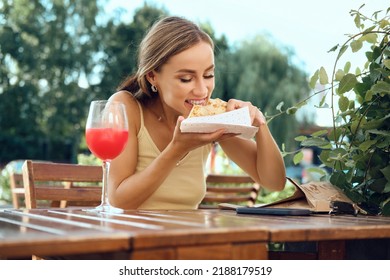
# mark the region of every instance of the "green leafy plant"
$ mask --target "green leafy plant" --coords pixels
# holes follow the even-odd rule
[[[319,157],[323,166],[332,170],[326,179],[343,190],[349,197],[368,213],[390,215],[390,170],[389,161],[390,131],[390,28],[389,17],[390,7],[385,11],[377,11],[370,17],[365,16],[361,11],[364,5],[357,10],[351,10],[350,14],[354,19],[355,24],[359,31],[355,34],[349,35],[347,40],[341,45],[334,46],[330,51],[337,54],[330,80],[327,71],[322,67],[316,71],[310,80],[310,85],[313,90],[318,82],[327,88],[323,97],[317,107],[328,107],[332,110],[333,124],[331,128],[319,130],[308,136],[300,136],[296,138],[302,147],[317,147],[321,149]],[[358,68],[352,73],[351,64],[348,60],[343,67],[339,68],[340,59],[345,57],[348,50],[351,55],[362,55],[366,57],[367,61],[362,69]],[[306,104],[306,99],[293,107],[286,110],[287,115],[293,113],[299,108]],[[302,151],[298,151],[294,157],[294,163],[299,162],[302,158]],[[315,92],[310,98],[319,93]],[[382,13],[386,15],[379,17]]]

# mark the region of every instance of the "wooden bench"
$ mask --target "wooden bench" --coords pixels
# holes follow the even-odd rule
[[[23,182],[23,178],[22,174],[13,172],[11,172],[10,177],[10,188],[12,200],[13,207],[17,209],[24,207],[24,203],[25,193]]]
[[[200,208],[218,208],[218,203],[227,203],[242,204],[248,206],[252,206],[256,201],[257,197],[259,193],[260,187],[252,178],[246,175],[225,175],[209,174],[206,179],[206,194],[204,198],[201,203]]]
[[[100,204],[102,190],[101,186],[102,176],[102,166],[71,164],[53,163],[41,162],[35,162],[30,160],[26,160],[22,167],[23,171],[23,179],[24,183],[26,208],[30,209],[38,207],[38,202],[42,200],[50,202],[52,207],[83,206],[96,206]],[[58,204],[54,203],[59,201],[62,203]]]

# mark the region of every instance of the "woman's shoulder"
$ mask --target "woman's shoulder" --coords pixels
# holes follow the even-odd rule
[[[110,100],[120,101],[126,105],[135,106],[137,106],[137,101],[131,93],[125,90],[120,90],[122,91],[115,92],[110,98]]]
[[[131,112],[135,112],[139,113],[140,105],[139,101],[129,92],[124,90],[122,90],[113,94],[110,98],[110,100],[113,100],[121,102],[125,105],[126,109],[127,107]]]
[[[122,90],[115,93],[110,97],[110,100],[122,102],[125,106],[126,108],[127,114],[129,117],[129,121],[134,120],[135,120],[136,125],[137,129],[139,128],[140,120],[140,105],[138,101],[134,98],[130,92]]]

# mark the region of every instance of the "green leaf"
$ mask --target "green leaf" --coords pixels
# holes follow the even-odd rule
[[[390,182],[390,165],[389,165],[384,168],[379,170],[384,174],[384,175],[388,182]]]
[[[301,145],[305,147],[314,146],[320,147],[324,146],[328,146],[326,145],[330,144],[329,141],[326,140],[322,138],[312,137],[313,138],[308,138],[300,143],[302,144]]]
[[[331,175],[330,180],[330,181],[332,184],[341,188],[344,188],[344,186],[346,182],[346,175],[342,172],[335,172]]]
[[[315,132],[310,135],[314,137],[315,137],[327,135],[328,134],[328,130],[324,129],[322,130],[320,130]]]
[[[292,115],[296,113],[298,109],[297,107],[291,107],[287,109],[286,112],[288,115]]]
[[[345,46],[342,46],[337,57],[338,60],[344,53],[348,48],[348,45],[343,45]]]
[[[347,73],[350,71],[351,66],[351,62],[349,61],[348,60],[344,66],[344,72]]]
[[[323,95],[320,101],[319,106],[319,107],[323,107],[326,101],[326,95]]]
[[[361,75],[361,71],[359,67],[356,67],[355,74],[357,76]]]
[[[367,91],[368,90],[370,89],[372,85],[368,82],[369,83],[357,83],[354,88],[355,93],[359,95],[360,96],[364,97]]]
[[[373,129],[369,129],[371,130],[367,130],[367,132],[372,134],[379,135],[388,136],[386,137],[390,136],[390,131],[386,130],[381,130]]]
[[[340,69],[336,71],[335,78],[336,81],[340,81],[345,75],[345,72],[342,70]]]
[[[389,69],[390,69],[390,59],[385,59],[383,62],[385,66]]]
[[[386,27],[390,26],[390,22],[384,19],[380,21],[380,28],[383,29]]]
[[[331,150],[328,156],[330,156],[328,157],[335,160],[339,160],[343,158],[342,157],[348,152],[345,149],[341,148],[338,148]]]
[[[280,111],[281,113],[282,109],[281,109],[284,104],[283,100],[282,102],[281,102],[276,106],[276,110]]]
[[[382,48],[380,46],[374,45],[370,48],[373,50],[372,56],[373,60],[375,60],[382,55]]]
[[[328,76],[326,71],[324,67],[321,67],[319,71],[319,77],[320,83],[321,85],[325,85],[328,84]]]
[[[329,156],[330,150],[322,150],[322,151],[319,156],[320,159],[323,164],[328,167],[332,168],[333,166],[333,161],[329,159]]]
[[[332,147],[332,145],[329,141],[327,144],[320,146],[319,147],[319,148],[324,149],[331,149]]]
[[[349,100],[349,104],[348,109],[351,110],[355,108],[355,102],[353,100]]]
[[[356,164],[356,162],[352,160],[349,160],[345,163],[346,167],[351,168],[353,168]]]
[[[379,149],[383,149],[381,150],[386,149],[390,146],[390,139],[388,138],[387,138],[389,140],[385,141],[381,142],[383,143],[378,143],[377,148]]]
[[[316,70],[316,71],[310,79],[309,85],[311,89],[314,89],[319,78],[319,70]]]
[[[374,180],[370,180],[368,186],[369,189],[375,191],[377,193],[383,193],[385,189],[385,186],[387,182],[385,178],[381,177],[383,178],[376,179]]]
[[[351,190],[351,186],[350,188],[349,186],[344,189],[345,194],[354,202],[357,203],[364,201],[364,197],[357,191]]]
[[[327,174],[325,170],[323,168],[315,167],[309,167],[311,168],[307,168],[306,171],[310,173],[317,173],[321,175],[325,175]]]
[[[344,76],[340,82],[338,88],[338,94],[341,94],[350,91],[358,82],[355,75],[351,74],[348,74]]]
[[[360,17],[360,13],[356,13],[354,20],[355,26],[358,28],[360,28],[361,24]]]
[[[300,135],[302,136],[298,136],[294,138],[294,140],[300,142],[305,140],[308,138],[306,136]]]
[[[344,112],[348,109],[349,105],[349,99],[347,97],[343,96],[341,96],[338,101],[339,109],[343,112]]]
[[[352,41],[350,45],[353,53],[355,53],[361,49],[363,45],[362,41],[360,40],[355,40],[353,41]]]
[[[300,151],[294,155],[293,160],[294,164],[296,165],[301,162],[301,161],[303,158],[303,153],[304,152]]]
[[[375,25],[370,27],[366,29],[365,29],[363,33],[367,34],[368,33],[369,33],[375,29],[377,27]]]
[[[340,128],[335,128],[335,129],[331,131],[329,135],[329,140],[330,138],[332,142],[333,141],[336,139],[337,141],[340,137],[342,132],[342,129]]]
[[[390,83],[383,81],[379,81],[373,86],[372,86],[371,90],[376,93],[385,93],[389,94],[390,92]]]
[[[376,143],[378,142],[375,140],[368,140],[366,141],[365,141],[359,145],[359,148],[364,152],[366,151]]]
[[[373,52],[371,51],[367,51],[365,54],[367,59],[370,61],[374,60],[373,59]]]
[[[383,191],[383,193],[390,193],[390,181],[388,181],[385,185],[385,187]]]
[[[379,23],[379,27],[382,29],[386,28],[385,27],[390,25],[390,22],[388,20],[384,19],[382,19]]]
[[[338,43],[337,45],[336,45],[329,50],[327,51],[329,52],[327,53],[332,52],[336,50],[337,50],[337,49],[339,45]]]
[[[351,127],[351,131],[354,135],[356,133],[358,129],[360,124],[361,124],[360,121],[355,119],[355,120],[352,121],[351,125],[350,129]]]
[[[364,35],[359,39],[369,42],[367,43],[375,44],[377,41],[377,34],[373,33],[369,33]]]
[[[380,128],[383,124],[384,123],[383,119],[376,119],[366,123],[361,127],[363,128],[369,133],[370,133],[371,129],[373,134],[377,134],[375,130],[378,128]]]
[[[372,90],[368,90],[365,95],[364,97],[364,101],[371,101],[374,93]]]

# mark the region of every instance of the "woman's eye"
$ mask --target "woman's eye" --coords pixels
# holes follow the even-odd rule
[[[179,80],[184,83],[188,83],[192,81],[193,79],[193,77],[180,77]],[[214,73],[208,73],[210,74],[206,74],[202,77],[205,79],[210,79],[214,78]]]
[[[190,78],[180,78],[180,81],[184,83],[192,82],[190,81],[193,79]]]

